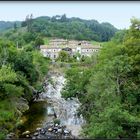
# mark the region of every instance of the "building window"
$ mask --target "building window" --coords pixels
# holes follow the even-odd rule
[[[56,55],[54,55],[54,58],[56,58]]]

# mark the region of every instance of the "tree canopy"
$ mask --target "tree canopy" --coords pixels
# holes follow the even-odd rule
[[[43,57],[41,53],[35,49],[30,50],[26,48],[20,49],[15,46],[14,42],[6,40],[2,39],[4,40],[0,40],[0,139],[4,139],[6,134],[14,129],[19,120],[20,116],[19,111],[23,112],[21,111],[23,110],[19,110],[19,105],[18,107],[17,103],[21,98],[21,97],[28,101],[30,101],[34,95],[33,90],[33,89],[40,90],[40,89],[44,75],[46,75],[48,67],[48,63],[49,61]]]
[[[118,30],[118,29],[109,23],[106,22],[102,23],[97,22],[99,21],[93,20],[87,20],[74,17],[70,18],[67,17],[66,14],[53,16],[53,17],[44,16],[35,18],[34,19],[32,14],[26,16],[25,21],[9,22],[0,21],[0,30],[13,29],[11,28],[16,29],[19,27],[26,28],[28,32],[29,32],[33,33],[31,34],[38,33],[44,36],[50,37],[54,37],[67,39],[84,40],[107,41],[110,40]],[[29,37],[28,35],[29,38],[33,36],[33,35]]]
[[[134,18],[131,21],[131,25],[130,29],[117,33],[111,41],[105,44],[101,50],[96,58],[97,62],[92,68],[82,69],[82,67],[78,67],[81,69],[73,68],[69,69],[66,75],[68,80],[65,87],[63,92],[63,96],[67,98],[70,97],[78,97],[82,104],[80,111],[86,119],[87,123],[83,131],[87,138],[140,138],[140,117],[139,119],[140,109],[139,101],[140,93],[140,56],[140,37],[139,39],[140,34],[139,30],[140,20]]]

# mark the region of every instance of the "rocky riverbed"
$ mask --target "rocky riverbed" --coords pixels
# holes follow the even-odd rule
[[[52,106],[55,114],[57,118],[58,119],[59,119],[62,125],[66,125],[67,128],[71,130],[72,135],[76,136],[77,137],[80,133],[82,124],[86,123],[85,122],[82,116],[83,115],[78,116],[77,113],[78,108],[80,107],[80,103],[78,99],[76,98],[74,98],[66,100],[65,99],[61,97],[61,91],[64,85],[66,80],[63,75],[56,73],[58,74],[55,74],[51,73],[51,83],[47,81],[45,82],[46,84],[45,88],[46,92],[40,94],[39,99],[40,100],[42,100],[47,99],[47,100]]]
[[[23,132],[22,137],[30,138],[35,139],[73,139],[76,137],[72,136],[71,131],[66,128],[66,126],[61,125],[57,123],[52,122],[48,122],[48,124],[47,122],[43,128],[37,128],[35,132],[31,133],[32,132],[28,131]]]
[[[86,124],[85,123],[85,121],[82,116],[83,115],[78,116],[77,114],[77,110],[80,106],[80,103],[78,99],[76,98],[74,98],[66,100],[65,99],[61,97],[61,91],[65,84],[66,80],[62,74],[58,73],[49,72],[48,77],[47,77],[45,82],[44,83],[44,92],[40,93],[38,97],[34,100],[34,104],[36,104],[42,102],[46,102],[45,105],[45,113],[42,114],[48,116],[44,118],[43,119],[43,120],[39,122],[41,124],[37,125],[40,127],[34,126],[37,127],[33,130],[31,132],[28,128],[21,133],[20,136],[22,138],[42,139],[68,139],[81,138],[80,135],[80,133],[82,129],[82,125]]]

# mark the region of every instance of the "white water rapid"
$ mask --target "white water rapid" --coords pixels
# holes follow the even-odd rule
[[[46,80],[45,83],[45,92],[41,93],[39,97],[40,100],[46,100],[53,106],[54,112],[55,112],[58,119],[60,119],[61,123],[66,126],[69,130],[71,130],[72,135],[78,137],[82,128],[82,126],[85,122],[81,114],[79,118],[77,114],[77,110],[80,106],[80,103],[78,99],[77,98],[73,98],[68,100],[65,100],[65,99],[61,97],[61,91],[64,86],[66,80],[63,75],[51,73],[50,76],[50,81]],[[49,106],[48,110],[49,112],[53,112],[52,111]]]

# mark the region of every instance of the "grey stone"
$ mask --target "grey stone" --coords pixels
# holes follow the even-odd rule
[[[40,133],[43,134],[45,134],[47,132],[43,129],[41,129]]]
[[[62,133],[63,131],[61,128],[57,130],[59,132],[57,133]]]
[[[26,131],[22,133],[22,135],[26,135],[30,134],[30,131]]]
[[[57,131],[58,129],[58,127],[54,127],[53,130]]]
[[[36,132],[32,135],[37,136],[40,134],[37,132]]]
[[[68,130],[64,130],[64,134],[69,134],[70,132]]]
[[[55,126],[57,127],[58,125],[56,122]]]
[[[11,132],[12,133],[7,134],[7,135],[6,139],[10,139],[15,137],[15,134]]]
[[[52,132],[53,129],[52,128],[48,128],[48,131],[51,132]]]
[[[28,138],[31,136],[27,135],[25,136]]]
[[[36,131],[40,131],[42,129],[40,128],[36,128]]]

